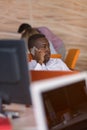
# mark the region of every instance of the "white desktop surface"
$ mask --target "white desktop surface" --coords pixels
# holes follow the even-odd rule
[[[12,119],[10,117],[10,121],[12,126],[12,130],[37,130],[36,124],[34,116],[33,108],[31,106],[29,107],[25,107],[24,105],[12,104],[9,106],[6,105],[5,108],[7,110],[18,111],[20,115],[20,118]]]

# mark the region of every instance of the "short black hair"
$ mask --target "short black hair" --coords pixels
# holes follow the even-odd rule
[[[31,36],[28,40],[28,49],[33,48],[33,46],[34,46],[37,39],[42,38],[46,38],[45,35],[41,34],[35,34]]]
[[[20,25],[17,32],[20,33],[21,33],[25,30],[29,29],[30,31],[32,28],[32,26],[26,23],[24,23]]]

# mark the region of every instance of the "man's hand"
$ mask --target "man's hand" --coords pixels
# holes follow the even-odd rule
[[[38,49],[37,51],[36,49],[35,57],[36,61],[41,64],[44,63],[44,59],[45,53],[44,49]]]

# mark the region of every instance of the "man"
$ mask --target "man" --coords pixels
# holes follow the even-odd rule
[[[28,38],[32,35],[39,33],[44,34],[49,42],[50,44],[51,53],[54,54],[58,54],[56,53],[61,54],[61,57],[64,61],[65,56],[65,52],[66,52],[64,44],[62,40],[51,31],[51,30],[44,26],[35,28],[30,25],[27,23],[23,23],[19,26],[18,31],[18,33],[21,33],[23,35],[21,37],[25,39],[25,42],[28,43]],[[27,44],[26,45],[27,48]]]
[[[57,59],[53,58],[50,58],[51,53],[50,50],[50,46],[48,41],[46,37],[44,36],[46,35],[40,34],[37,34],[33,35],[29,38],[28,43],[28,48],[30,52],[31,56],[32,54],[33,61],[32,59],[29,63],[29,69],[32,70],[64,70],[69,71],[69,69],[64,62],[60,59],[56,58]]]

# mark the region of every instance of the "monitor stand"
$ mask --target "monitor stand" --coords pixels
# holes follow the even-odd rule
[[[3,104],[8,104],[9,106],[10,102],[10,98],[6,95],[4,94],[0,94],[0,117],[6,118],[4,117],[15,119],[15,118],[19,118],[19,112],[12,111],[8,111],[4,110],[4,108]]]
[[[0,98],[0,130],[2,129],[5,130],[12,130],[12,126],[8,117],[4,110],[2,103],[2,98]]]

